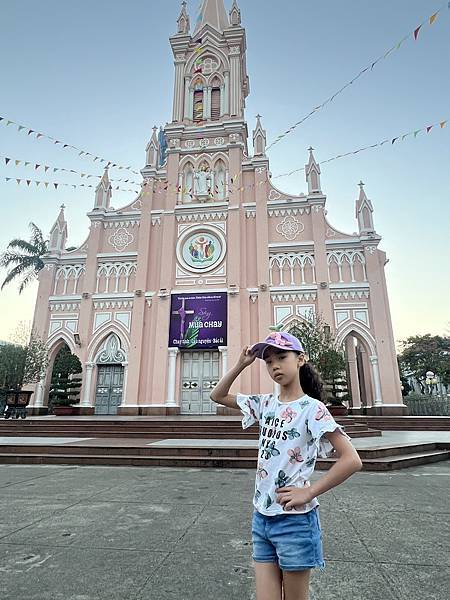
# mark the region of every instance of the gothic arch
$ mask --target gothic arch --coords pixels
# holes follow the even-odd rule
[[[48,398],[52,376],[53,368],[56,357],[61,348],[65,345],[69,348],[70,352],[76,356],[81,360],[80,355],[80,350],[74,343],[70,337],[63,332],[58,332],[55,336],[53,340],[47,340],[48,349],[48,362],[44,377],[36,386],[33,402],[34,402],[38,393],[38,385],[40,388],[39,394],[43,393],[41,397],[44,405],[48,405]]]
[[[73,340],[64,332],[59,331],[54,334],[53,337],[49,337],[47,342],[49,350],[49,365],[51,360],[53,360],[63,344],[66,344],[70,350],[72,354],[78,355],[79,348],[75,345]]]
[[[96,334],[91,341],[88,348],[88,362],[94,362],[95,359],[100,350],[110,335],[115,334],[119,339],[121,348],[122,348],[127,356],[129,352],[130,344],[129,337],[121,330],[119,322],[112,325],[110,324],[98,332]]]
[[[217,86],[219,87],[224,84],[224,80],[222,76],[219,72],[215,71],[208,76],[207,82],[209,86],[213,87],[216,82],[215,80],[217,80]]]
[[[222,160],[225,164],[228,169],[229,158],[226,153],[221,152],[217,152],[212,156],[211,161],[214,168],[216,164],[219,160]]]
[[[354,322],[350,322],[343,326],[342,329],[338,330],[336,336],[336,341],[339,345],[343,345],[345,340],[349,334],[355,335],[355,337],[360,337],[362,342],[370,352],[371,355],[376,355],[376,342],[375,340],[369,331],[365,330],[360,326]]]
[[[218,69],[229,71],[230,69],[230,64],[227,56],[221,49],[212,46],[207,43],[200,53],[193,53],[188,59],[186,63],[185,72],[186,75],[191,75],[193,71],[194,62],[199,58],[203,59],[206,58],[217,58],[218,65]]]
[[[120,364],[127,362],[128,356],[121,343],[119,336],[115,333],[112,333],[104,339],[103,344],[99,347],[97,352],[94,357],[94,362],[97,364],[104,364],[115,363]]]
[[[187,154],[180,160],[179,165],[179,169],[180,173],[183,170],[187,163],[192,163],[190,164],[195,165],[197,159],[196,156],[195,156],[191,154]]]

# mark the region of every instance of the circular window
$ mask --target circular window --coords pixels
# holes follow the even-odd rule
[[[223,234],[217,230],[212,230],[203,226],[196,226],[185,231],[180,238],[177,245],[177,256],[179,261],[184,267],[193,272],[200,273],[206,272],[217,266],[223,260],[226,250],[226,243]]]

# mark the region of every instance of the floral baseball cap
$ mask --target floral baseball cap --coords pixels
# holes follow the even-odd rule
[[[284,331],[273,331],[268,335],[264,341],[253,345],[250,350],[252,354],[255,354],[257,358],[263,359],[265,350],[270,346],[280,350],[301,352],[305,353],[304,347],[298,338]]]

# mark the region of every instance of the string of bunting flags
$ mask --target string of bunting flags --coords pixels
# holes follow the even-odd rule
[[[53,167],[43,164],[34,163],[31,161],[26,161],[22,159],[17,159],[1,155],[0,158],[4,160],[6,165],[17,167],[22,165],[27,168],[32,168],[36,171],[42,168],[46,174],[48,170],[54,173],[59,171],[78,175],[82,178],[102,178],[102,175],[96,175],[84,173],[73,169],[68,169],[60,167]],[[110,179],[111,182],[116,182],[127,183],[140,186],[141,184],[132,180],[120,178],[122,179]]]
[[[438,127],[443,130],[449,120],[447,119],[409,132],[392,138],[388,138],[373,144],[362,147],[356,150],[341,154],[335,156],[320,162],[321,165],[341,158],[359,153],[366,150],[382,146],[385,144],[390,142],[391,146],[400,141],[404,141],[408,137],[412,135],[414,139],[422,132],[429,133],[433,128]],[[302,167],[283,174],[278,175],[273,179],[277,179],[282,177],[286,177],[298,172],[304,171],[306,167]]]
[[[61,186],[72,187],[74,190],[80,187],[89,188],[96,188],[96,185],[88,184],[74,184],[59,182],[53,182],[30,179],[22,178],[18,178],[6,177],[3,179],[7,182],[15,182],[19,185],[24,182],[29,188],[32,183],[35,183],[38,188],[42,183],[46,190],[49,186],[53,186],[56,191]],[[118,186],[111,189],[116,190],[127,192],[137,193],[136,190],[130,189],[124,189]]]
[[[72,145],[56,139],[53,137],[41,132],[39,132],[5,117],[0,116],[0,124],[3,124],[7,127],[12,125],[16,126],[19,133],[23,131],[29,136],[35,137],[37,139],[44,138],[52,141],[54,145],[58,145],[63,149],[69,148],[78,151],[78,156],[89,157],[95,162],[98,161],[101,163],[107,163],[107,166],[114,167],[120,170],[127,170],[132,172],[133,174],[140,175],[140,173],[134,170],[129,166],[125,167],[119,164],[95,155],[78,147]]]
[[[448,122],[448,118],[430,125],[401,134],[392,138],[387,138],[373,144],[367,145],[352,151],[337,155],[319,162],[320,165],[330,162],[371,149],[382,146],[390,142],[391,146],[412,136],[415,140],[420,133],[429,133],[435,128],[444,129]],[[52,185],[56,191],[60,185],[75,188],[82,187],[92,188],[97,187],[91,184],[72,184],[57,182],[40,181],[29,179],[5,177],[6,182],[16,181],[19,185],[23,182],[29,187],[31,183],[35,183],[37,188],[41,183],[47,188]],[[169,184],[167,180],[154,182],[153,193],[162,193],[166,191],[187,194],[193,199],[194,197],[192,188],[187,188],[181,185]],[[230,195],[231,194],[260,186],[269,181],[269,175],[266,167],[257,167],[256,172],[261,173],[266,172],[266,177],[258,182],[246,186],[242,186],[229,190]],[[273,177],[272,179],[278,179],[283,177],[287,177],[293,174],[304,171],[306,167],[302,167]],[[235,185],[239,182],[242,172],[235,174],[230,180],[231,184]],[[219,195],[219,190],[216,183],[214,190],[210,190],[209,196],[212,198]],[[112,189],[134,193],[139,193],[134,189],[123,189],[118,186]],[[142,185],[145,187],[149,183],[145,180]]]
[[[402,45],[408,38],[412,38],[417,41],[421,28],[427,24],[431,26],[434,24],[439,14],[445,8],[450,9],[450,1],[448,1],[410,32],[370,64],[360,71],[352,80],[348,82],[323,102],[312,109],[309,113],[304,116],[285,131],[277,136],[274,141],[267,146],[266,150],[270,149],[313,115],[323,109],[326,105],[330,103],[347,88],[351,85],[365,73],[371,72],[378,63],[385,59],[395,51],[399,50]]]

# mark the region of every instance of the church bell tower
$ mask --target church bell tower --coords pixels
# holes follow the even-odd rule
[[[172,181],[176,171],[176,198],[172,199],[175,205],[184,204],[228,201],[233,175],[241,170],[242,161],[247,155],[247,128],[244,118],[245,99],[249,92],[249,81],[246,69],[246,34],[240,23],[240,11],[235,1],[228,16],[223,0],[203,0],[191,33],[190,20],[186,10],[186,1],[182,3],[176,34],[170,38],[174,59],[175,73],[172,120],[164,129],[168,144],[167,159],[167,178]]]

